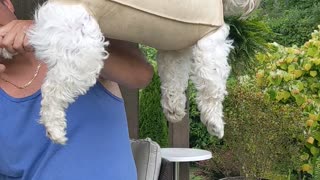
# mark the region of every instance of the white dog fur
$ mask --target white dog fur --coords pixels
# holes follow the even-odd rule
[[[7,49],[1,48],[0,49],[0,56],[6,59],[12,59],[13,55],[6,50]]]
[[[30,42],[36,50],[36,56],[48,65],[48,72],[44,83],[42,86],[41,116],[40,123],[46,127],[48,137],[57,143],[63,144],[67,141],[66,134],[66,114],[65,112],[69,104],[75,101],[75,98],[86,93],[89,88],[95,84],[99,74],[104,64],[103,60],[107,58],[108,54],[104,47],[108,44],[104,42],[104,37],[100,30],[99,26],[95,20],[80,5],[72,6],[60,6],[57,4],[48,4],[40,8],[35,17],[36,24],[29,33]]]
[[[88,89],[95,84],[100,71],[108,54],[104,48],[108,44],[104,42],[104,38],[96,21],[81,5],[64,5],[50,2],[39,8],[35,17],[35,26],[28,34],[30,40],[30,44],[35,47],[37,57],[48,65],[48,72],[42,88],[41,116],[40,123],[46,127],[48,137],[56,143],[65,144],[67,140],[66,135],[66,110],[69,104],[74,102],[79,95],[85,94]],[[163,51],[159,50],[157,59],[159,75],[161,79],[161,83],[162,98],[161,103],[167,120],[171,122],[180,122],[186,113],[185,110],[186,100],[185,91],[188,85],[189,76],[193,82],[198,92],[196,98],[201,115],[201,120],[207,127],[209,133],[222,138],[224,134],[223,110],[222,103],[226,94],[226,83],[230,70],[227,60],[228,55],[232,47],[232,41],[227,39],[229,32],[229,26],[225,24],[215,32],[210,33],[191,47],[177,51]],[[250,12],[259,4],[259,0],[224,0],[224,7],[225,15],[239,15],[240,13],[246,15]],[[10,58],[10,55],[4,50],[0,50],[0,55]]]

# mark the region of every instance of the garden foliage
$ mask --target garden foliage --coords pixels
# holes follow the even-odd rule
[[[312,33],[312,38],[302,46],[285,47],[275,43],[270,44],[270,53],[264,54],[258,54],[257,57],[261,65],[258,69],[256,75],[257,84],[264,90],[266,99],[283,104],[294,105],[299,106],[304,113],[303,124],[304,132],[300,132],[300,138],[304,143],[304,150],[301,155],[301,160],[305,162],[300,169],[304,172],[310,174],[314,174],[314,172],[319,172],[319,170],[314,170],[319,166],[320,146],[320,126],[319,122],[320,118],[320,41],[320,34],[318,29]]]
[[[167,122],[164,115],[160,102],[161,97],[160,80],[159,75],[158,77],[156,62],[155,64],[156,50],[145,46],[142,46],[141,48],[145,54],[151,64],[153,65],[155,70],[153,78],[150,84],[144,89],[140,91],[139,104],[139,138],[144,138],[148,137],[155,141],[162,147],[168,146],[168,133]]]
[[[316,28],[320,21],[320,2],[317,0],[266,0],[262,1],[260,10],[258,12],[258,17],[263,19],[271,28],[275,34],[274,38],[276,42],[282,45],[289,46],[295,45],[300,46],[304,44],[309,38],[310,33]]]
[[[268,174],[283,174],[287,175],[288,171],[295,169],[299,166],[300,161],[299,159],[300,151],[303,146],[299,141],[297,135],[302,133],[301,123],[298,120],[302,118],[302,114],[299,108],[286,105],[281,105],[264,99],[264,95],[249,82],[243,84],[235,83],[237,84],[229,83],[228,90],[229,94],[224,103],[224,114],[226,125],[224,138],[218,143],[214,144],[211,148],[214,158],[207,162],[202,167],[202,173],[211,179],[216,179],[228,176],[246,176],[252,178],[266,178]]]
[[[267,48],[266,45],[268,41],[272,39],[273,34],[270,28],[266,24],[266,23],[262,21],[257,18],[244,20],[245,19],[240,19],[236,17],[227,17],[226,22],[230,27],[230,33],[228,38],[233,41],[233,48],[230,53],[228,59],[230,66],[231,64],[233,74],[240,75],[246,74],[248,73],[252,73],[255,65],[255,56],[256,52],[265,52]]]

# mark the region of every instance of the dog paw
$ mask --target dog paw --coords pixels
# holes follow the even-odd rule
[[[165,109],[164,112],[165,115],[167,120],[172,123],[176,123],[181,121],[184,117],[186,114],[187,113],[183,110],[182,112],[181,110],[177,111],[173,110]]]
[[[183,92],[180,94],[166,91],[161,92],[163,93],[161,101],[162,108],[167,120],[170,122],[174,123],[179,122],[183,119],[186,114],[186,109],[185,111],[186,103],[186,97],[184,93],[183,95]]]
[[[214,119],[210,119],[212,120],[207,121],[206,126],[207,126],[207,130],[209,133],[210,134],[216,136],[220,139],[224,136],[224,124],[225,124],[222,119],[221,117],[217,117]]]
[[[52,129],[47,129],[47,137],[49,137],[54,143],[59,144],[65,145],[68,139],[66,137],[66,132],[65,134],[64,130],[59,129],[55,129],[51,130]]]
[[[40,124],[43,124],[46,130],[46,134],[49,139],[50,139],[55,143],[64,145],[67,141],[66,134],[66,130],[65,130],[67,125],[66,123],[66,119],[64,118],[63,112],[61,116],[62,117],[55,116],[46,116],[47,114],[42,112],[42,117],[40,120]]]

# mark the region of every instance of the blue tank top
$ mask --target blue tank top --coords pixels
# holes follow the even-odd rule
[[[115,96],[105,89],[102,84],[99,82],[84,95],[79,97],[74,103],[70,105],[67,111],[67,119],[68,123],[67,132],[68,141],[66,146],[54,144],[45,136],[45,130],[43,126],[38,123],[40,110],[41,92],[39,91],[32,95],[24,98],[14,98],[9,96],[0,88],[0,180],[136,180],[137,178],[135,165],[130,145],[125,110],[123,100]]]

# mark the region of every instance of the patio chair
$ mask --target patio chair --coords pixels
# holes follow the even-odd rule
[[[146,139],[132,140],[131,139],[131,144],[133,155],[134,157],[137,170],[138,180],[171,180],[170,174],[169,174],[171,166],[169,161],[165,159],[161,158],[161,150],[160,146],[149,138]]]

